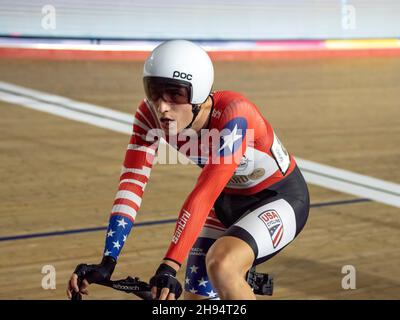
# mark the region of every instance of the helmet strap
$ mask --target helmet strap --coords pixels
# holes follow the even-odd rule
[[[201,109],[201,104],[193,104],[192,106],[192,110],[193,116],[192,121],[190,123],[185,129],[187,129],[191,128],[192,125],[196,118],[199,113],[199,112]]]

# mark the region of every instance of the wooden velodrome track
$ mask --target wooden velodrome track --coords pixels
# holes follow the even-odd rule
[[[216,74],[215,89],[229,89],[241,92],[255,102],[273,126],[289,151],[299,157],[400,184],[399,162],[400,158],[400,59],[395,57],[365,57],[361,58],[289,59],[246,62],[219,62],[215,64]],[[0,101],[0,151],[1,155],[0,178],[0,237],[102,227],[106,226],[117,186],[120,169],[128,139],[126,135]],[[398,208],[372,201],[312,207],[307,227],[294,242],[270,261],[260,266],[258,270],[272,273],[275,278],[275,294],[271,299],[400,299],[400,228]],[[65,299],[66,281],[78,262],[97,263],[102,255],[105,230],[52,236],[0,241],[0,299]],[[142,62],[12,60],[3,58],[0,62],[0,80],[133,114],[139,101],[143,96],[141,78]],[[155,165],[136,222],[157,221],[175,218],[199,171],[193,165]],[[148,280],[153,273],[169,244],[174,223],[135,227],[122,252],[114,277],[118,278],[135,275]],[[358,197],[310,185],[312,203],[317,204],[354,199]],[[92,285],[88,299],[132,299],[130,295]],[[56,290],[42,290],[43,265],[54,265],[57,272]],[[353,265],[356,269],[356,290],[344,290],[341,286],[343,265]],[[178,275],[183,281],[183,271]]]

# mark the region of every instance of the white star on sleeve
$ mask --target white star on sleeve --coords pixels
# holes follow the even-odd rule
[[[121,246],[119,242],[120,241],[115,241],[117,242],[111,242],[115,245],[113,247],[118,249],[119,250]]]
[[[190,284],[190,279],[187,277],[185,280],[185,284]]]
[[[106,250],[104,253],[105,256],[108,256],[112,253],[110,251]]]
[[[213,297],[217,296],[217,293],[212,290],[210,291],[212,292],[205,292],[209,295],[208,296],[213,298]]]
[[[199,291],[197,289],[196,291],[193,287],[191,290],[189,290],[190,293],[195,294]]]
[[[206,287],[206,283],[208,283],[208,281],[203,279],[205,278],[203,276],[200,280],[196,280],[199,282],[199,287],[202,286]]]
[[[112,237],[115,232],[114,230],[113,232],[111,228],[107,234],[107,237]]]
[[[123,235],[123,242],[125,242],[127,238],[127,235]]]
[[[195,265],[193,265],[189,268],[191,271],[191,273],[197,273],[197,269],[200,268]]]
[[[118,224],[118,226],[123,226],[121,227],[125,228],[125,225],[129,223],[125,222],[126,221],[122,218],[121,220],[117,220]]]

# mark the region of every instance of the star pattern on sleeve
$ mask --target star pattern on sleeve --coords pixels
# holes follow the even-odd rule
[[[106,240],[106,244],[104,254],[106,256],[111,256],[117,259],[122,249],[130,231],[133,226],[133,221],[125,217],[119,215],[115,215],[110,218],[109,228],[107,231]]]

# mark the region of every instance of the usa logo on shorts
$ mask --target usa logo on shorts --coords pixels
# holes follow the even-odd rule
[[[266,226],[269,231],[269,233],[271,237],[272,243],[274,248],[276,248],[282,239],[284,230],[282,221],[280,217],[276,211],[274,210],[269,210],[263,212],[259,215],[258,216],[260,219]]]

